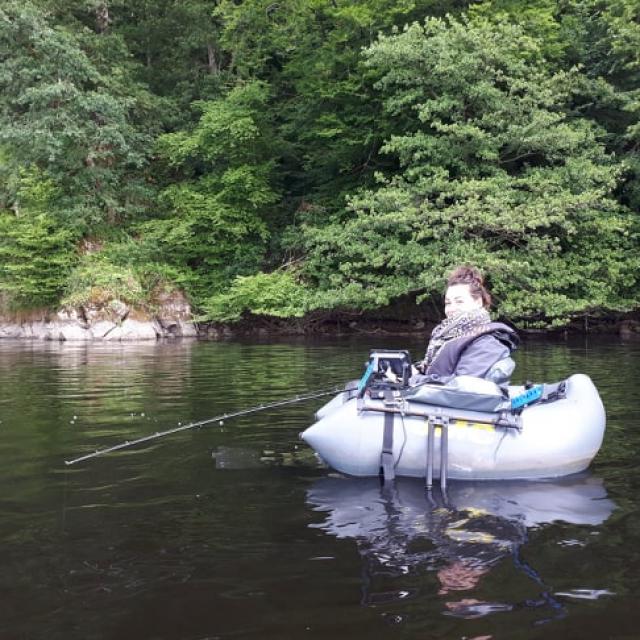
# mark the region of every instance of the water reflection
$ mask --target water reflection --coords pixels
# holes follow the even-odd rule
[[[0,582],[0,638],[178,639],[214,637],[254,639],[347,637],[356,640],[390,637],[389,624],[401,623],[402,640],[485,637],[557,640],[567,637],[637,637],[637,594],[640,589],[640,512],[638,508],[640,432],[638,428],[640,346],[600,342],[527,343],[517,353],[519,378],[556,380],[577,370],[593,376],[608,411],[607,436],[593,467],[620,508],[602,525],[613,507],[598,478],[583,479],[577,498],[568,483],[469,485],[452,482],[448,504],[434,494],[435,505],[427,505],[420,481],[400,481],[391,497],[382,494],[376,480],[330,479],[297,435],[321,403],[301,403],[236,419],[67,468],[64,459],[189,422],[324,388],[359,375],[370,348],[409,348],[418,355],[425,350],[423,338],[412,344],[382,336],[357,340],[303,340],[277,344],[186,342],[128,345],[83,345],[0,341],[0,444],[2,495]],[[531,625],[563,614],[567,620],[538,632]]]
[[[615,509],[615,504],[608,498],[602,480],[587,473],[552,481],[520,482],[453,483],[445,496],[438,492],[427,494],[421,482],[410,479],[400,479],[391,486],[381,486],[377,479],[350,479],[342,477],[327,477],[315,482],[307,492],[307,502],[314,510],[325,514],[324,521],[310,525],[338,538],[355,540],[363,563],[362,586],[362,604],[369,606],[394,603],[435,593],[441,599],[443,614],[470,619],[524,607],[545,609],[544,619],[564,616],[561,593],[554,594],[534,568],[522,558],[522,552],[531,531],[556,522],[593,528],[603,524]],[[505,574],[503,563],[508,560],[517,575],[528,584],[514,589],[514,598],[505,602],[504,595],[509,589],[501,588],[499,601],[493,601],[484,583],[492,572]],[[577,539],[566,544],[585,544]]]

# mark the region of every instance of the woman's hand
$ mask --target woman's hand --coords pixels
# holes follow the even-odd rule
[[[385,370],[384,374],[385,378],[390,381],[396,383],[398,382],[398,376],[392,371],[391,367],[389,367]]]
[[[425,370],[424,362],[418,362],[414,364],[412,364],[412,366],[411,371],[412,375],[424,374]]]

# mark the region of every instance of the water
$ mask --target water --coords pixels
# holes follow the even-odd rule
[[[608,412],[606,443],[587,474],[553,483],[452,483],[449,504],[443,504],[437,492],[429,505],[418,480],[399,480],[391,490],[382,490],[376,480],[344,479],[319,466],[312,452],[297,438],[323,400],[306,402],[214,424],[69,467],[63,461],[115,443],[220,414],[330,386],[359,375],[369,347],[410,348],[417,357],[424,350],[421,341],[401,339],[361,339],[263,343],[180,342],[155,345],[77,345],[0,342],[0,506],[0,639],[25,639],[384,638],[519,639],[640,637],[640,613],[635,603],[640,581],[639,443],[640,344],[593,338],[559,342],[528,342],[517,355],[516,383],[528,379],[553,381],[580,370],[595,379]]]

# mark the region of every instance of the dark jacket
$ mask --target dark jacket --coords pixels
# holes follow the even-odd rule
[[[453,375],[469,375],[484,378],[495,363],[509,356],[512,351],[517,348],[519,341],[517,333],[507,325],[499,322],[492,322],[483,330],[475,335],[456,338],[444,345],[426,371],[426,375],[439,379],[447,378]]]

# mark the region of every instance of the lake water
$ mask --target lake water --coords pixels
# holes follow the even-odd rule
[[[640,529],[638,452],[640,444],[640,344],[593,337],[554,342],[529,340],[518,353],[515,380],[555,381],[579,370],[593,377],[607,409],[608,425],[603,448],[586,475],[546,483],[451,483],[448,504],[435,491],[429,503],[419,480],[399,480],[392,489],[382,490],[377,480],[343,478],[322,467],[298,435],[324,400],[309,401],[213,424],[68,467],[63,461],[121,441],[358,378],[370,347],[409,348],[416,359],[425,347],[420,339],[380,338],[244,343],[184,342],[130,345],[78,345],[0,341],[0,549],[0,639],[54,639],[377,638],[476,640],[598,638],[640,638]]]

